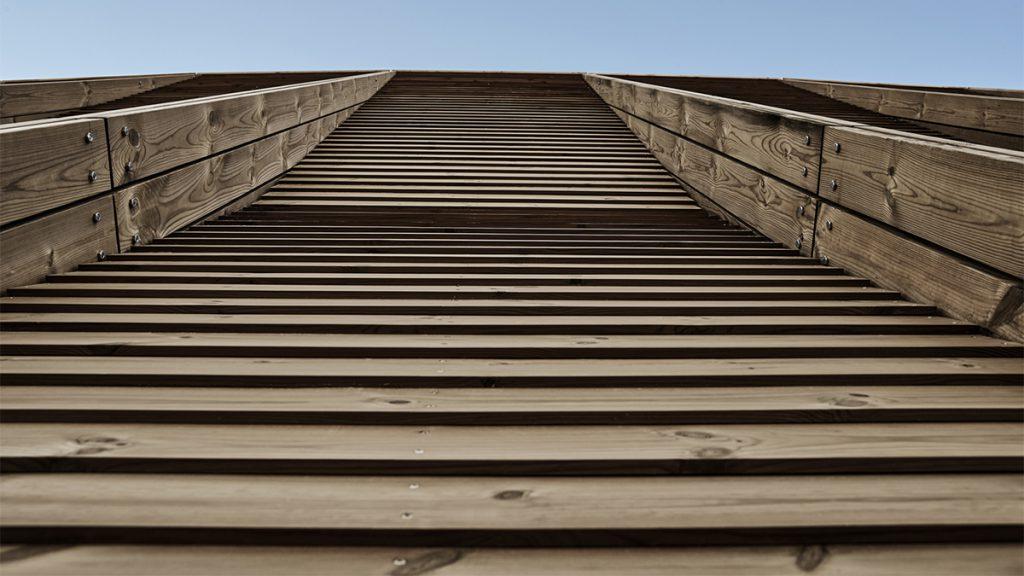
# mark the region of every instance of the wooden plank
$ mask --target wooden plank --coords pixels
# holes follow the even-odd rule
[[[691,316],[630,316],[618,315],[584,316],[461,315],[437,314],[435,309],[431,315],[388,315],[348,314],[344,315],[202,314],[166,313],[162,314],[35,312],[3,312],[0,317],[4,331],[70,330],[87,331],[144,331],[349,334],[353,333],[434,334],[580,334],[599,335],[622,334],[875,334],[882,332],[893,334],[976,334],[980,327],[940,316],[867,315],[847,316],[808,314],[804,315],[722,316],[709,315]]]
[[[531,358],[721,358],[820,357],[825,349],[830,357],[864,356],[869,357],[953,356],[1024,357],[1024,348],[1019,344],[978,335],[930,335],[926,336],[888,335],[795,336],[765,335],[620,335],[593,338],[586,335],[534,336],[492,335],[486,336],[361,334],[357,335],[186,333],[143,334],[128,332],[102,333],[50,332],[12,332],[4,335],[3,350],[8,355],[153,356],[312,357],[331,358],[358,357]]]
[[[307,547],[196,546],[148,545],[12,546],[2,569],[10,576],[52,576],[64,573],[85,576],[169,576],[218,573],[276,576],[292,573],[314,576],[335,576],[342,565],[350,573],[377,576],[426,574],[439,569],[447,576],[519,576],[523,574],[575,576],[705,576],[716,573],[737,576],[803,576],[809,572],[822,576],[869,574],[880,576],[934,576],[938,574],[972,574],[980,576],[1016,576],[1024,570],[1024,563],[1015,544],[872,544],[864,545],[822,545],[759,547],[619,548],[509,549],[495,548]]]
[[[3,263],[0,267],[0,288],[6,290],[13,287],[37,283],[48,274],[61,273],[72,269],[82,262],[97,259],[100,250],[109,255],[117,251],[116,228],[113,203],[110,194],[10,228],[0,233],[0,243],[3,247]]]
[[[849,386],[812,385],[804,386],[639,388],[453,388],[431,389],[401,388],[190,388],[186,394],[174,387],[19,386],[6,385],[0,389],[0,414],[4,422],[176,423],[181,424],[279,424],[470,425],[481,426],[598,424],[602,425],[826,423],[875,422],[1020,422],[1024,401],[1022,386],[881,386],[863,383]]]
[[[916,301],[932,303],[948,314],[986,327],[1002,337],[1020,342],[1024,339],[1024,310],[1021,283],[982,270],[969,263],[903,236],[898,235],[840,208],[822,205],[817,224],[816,253],[829,259],[830,263],[871,279],[884,287],[900,291]]]
[[[711,425],[517,426],[449,426],[307,425],[303,426],[171,424],[5,423],[0,427],[4,440],[0,455],[5,472],[80,472],[340,474],[533,475],[556,476],[746,474],[964,472],[1020,472],[1024,467],[1019,441],[1024,431],[1021,423],[943,423]]]
[[[105,130],[103,119],[84,118],[72,120],[6,125],[0,129],[0,224],[7,224],[109,190],[111,185]]]
[[[32,81],[0,82],[0,117],[21,116],[82,108],[145,92],[196,77],[194,73],[77,79],[57,81]]]
[[[994,152],[980,147],[947,146],[853,128],[828,127],[825,132],[825,145],[820,194],[844,207],[884,222],[904,231],[996,268],[1013,276],[1024,277],[1024,205],[1020,197],[1024,184],[1024,155]]]
[[[788,247],[797,248],[804,254],[810,254],[816,205],[811,196],[785,183],[755,171],[727,157],[684,139],[636,117],[617,112],[620,116],[670,172],[759,232]]]
[[[1015,135],[1024,135],[1024,99],[975,94],[965,94],[852,84],[785,79],[786,83],[803,89],[866,109],[892,116]]]
[[[381,72],[349,77],[144,107],[101,113],[106,118],[111,150],[114,184],[121,185],[182,165],[335,113],[366,100],[390,79],[394,72]]]
[[[413,490],[409,478],[330,476],[190,475],[111,474],[15,474],[1,478],[6,541],[59,540],[88,533],[92,541],[111,539],[134,541],[173,537],[176,530],[205,535],[207,544],[222,542],[228,537],[251,544],[293,534],[309,545],[316,534],[355,543],[408,544],[412,540],[425,544],[464,542],[474,537],[488,544],[534,541],[542,535],[547,543],[575,541],[576,545],[616,542],[673,544],[731,542],[793,542],[795,538],[885,542],[917,539],[1014,541],[1019,537],[1021,486],[1018,476],[974,474],[729,477],[561,478],[415,477]]]
[[[601,360],[394,359],[384,364],[377,358],[322,359],[318,358],[187,358],[36,356],[6,356],[2,358],[6,385],[80,385],[86,381],[99,385],[243,386],[451,386],[568,387],[637,385],[664,386],[705,386],[810,385],[828,382],[834,385],[848,385],[872,379],[882,384],[901,385],[915,384],[998,385],[1020,383],[1021,361],[1013,358],[876,358],[868,362],[861,358],[820,358],[715,360],[703,359]]]

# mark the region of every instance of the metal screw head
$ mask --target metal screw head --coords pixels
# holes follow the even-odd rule
[[[400,516],[404,519],[411,519],[413,516],[414,515],[410,512],[403,512]]]
[[[795,242],[796,248],[798,248],[798,249],[802,247],[802,237],[798,237]]]
[[[797,208],[796,212],[798,216],[802,216],[805,212],[805,205],[801,205]]]
[[[808,176],[809,172],[808,168],[807,167],[803,167],[802,170],[802,174],[804,177]]]
[[[134,165],[132,161],[130,161],[126,163],[125,168],[126,172],[133,172],[134,170]]]
[[[101,221],[103,217],[101,212],[96,211],[93,215],[92,219],[93,219],[94,223],[97,223]]]
[[[100,249],[97,253],[97,260],[99,261],[103,261],[105,260],[107,256],[105,251]]]
[[[811,136],[809,135],[805,135],[804,141],[806,146],[811,144]]]
[[[398,566],[403,566],[407,563],[406,559],[398,557],[393,559],[393,565]]]
[[[835,191],[838,187],[838,183],[836,179],[832,179],[830,185],[831,190]]]
[[[139,203],[140,205],[138,198],[133,196],[129,200],[128,204],[130,209],[133,210],[137,210],[139,207]]]
[[[129,129],[127,125],[126,125],[122,127],[121,132],[122,136],[125,137],[128,135],[129,131]]]
[[[88,131],[85,136],[85,140],[87,143],[91,143],[95,141],[95,135],[92,131]]]
[[[136,233],[132,235],[132,243],[133,245],[137,245],[141,244],[141,239],[140,234]]]
[[[97,172],[94,170],[90,170],[88,174],[88,178],[89,182],[93,182],[97,180],[98,176]]]
[[[820,256],[819,260],[822,265],[828,265],[829,263],[829,259],[827,256],[823,255],[821,256]]]
[[[834,145],[834,152],[838,154],[841,150],[841,144],[838,142],[837,141]]]
[[[833,224],[831,220],[826,220],[825,222],[825,226],[827,230],[831,231],[833,228]]]

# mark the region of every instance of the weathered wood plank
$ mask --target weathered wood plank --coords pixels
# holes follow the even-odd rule
[[[679,137],[645,121],[617,111],[620,116],[670,172],[761,233],[786,246],[799,249],[803,254],[810,254],[816,203],[810,195],[781,181],[753,170],[723,155]]]
[[[823,204],[817,221],[816,254],[828,258],[830,263],[871,279],[884,287],[900,291],[916,301],[932,303],[952,316],[985,326],[1001,336],[1018,342],[1024,340],[1024,310],[1021,284],[984,271],[966,262],[908,238],[888,231],[845,210]]]
[[[4,423],[0,428],[4,440],[0,455],[6,473],[45,471],[82,472],[354,474],[460,474],[588,476],[592,475],[797,474],[944,472],[1019,472],[1024,466],[1019,442],[1024,430],[1021,423],[944,423],[710,425],[518,426],[325,426],[68,423]]]
[[[48,121],[6,125],[0,129],[0,224],[6,224],[109,190],[111,185],[106,136],[103,119],[88,118],[62,121]]]
[[[759,536],[763,542],[792,542],[793,537],[882,541],[913,539],[919,530],[932,539],[1014,541],[1019,537],[1021,486],[1018,476],[978,474],[641,478],[418,477],[412,490],[409,479],[392,477],[112,474],[15,474],[1,478],[6,542],[85,535],[84,527],[93,540],[124,538],[137,541],[172,536],[174,530],[203,531],[212,539],[219,533],[249,543],[273,541],[279,531],[314,530],[392,545],[411,537],[430,544],[464,542],[475,536],[492,545],[509,538],[524,544],[544,535],[546,544],[555,543],[560,535],[576,539],[577,545],[613,540],[665,544],[708,543],[728,533],[734,543]]]
[[[313,576],[337,576],[339,567],[352,574],[387,576],[426,574],[440,569],[445,576],[519,576],[526,574],[541,576],[704,576],[723,573],[733,576],[804,576],[810,572],[820,576],[867,574],[878,576],[934,576],[938,574],[970,574],[978,576],[1018,576],[1024,569],[1024,563],[1015,544],[930,544],[876,545],[821,545],[762,547],[619,548],[509,549],[494,548],[308,547],[85,545],[67,547],[11,546],[6,562],[2,556],[4,573],[13,576],[47,576],[76,574],[80,576],[170,576],[217,573],[274,576],[291,573]]]
[[[1024,275],[1024,155],[998,152],[979,147],[949,146],[849,127],[827,127],[825,135],[820,195],[846,208],[882,221],[910,234],[927,240],[1015,276]]]
[[[861,383],[866,379],[893,385],[926,384],[997,385],[1019,383],[1021,370],[1019,358],[875,358],[869,362],[862,358],[831,358],[826,362],[819,358],[710,360],[706,359],[665,360],[661,359],[636,360],[618,359],[599,360],[393,359],[385,364],[375,358],[322,359],[318,358],[187,358],[36,356],[3,356],[2,361],[7,385],[81,385],[84,381],[99,385],[243,386],[350,386],[354,385],[391,386],[507,386],[512,387],[557,386],[571,387],[636,385],[665,386],[705,386],[810,385],[828,382],[838,386]]]
[[[772,110],[747,103],[723,98],[591,74],[585,74],[587,81],[609,104],[663,129],[678,134],[725,155],[755,167],[808,191],[816,190],[819,167],[822,126],[779,110]]]
[[[111,150],[114,184],[120,185],[171,169],[175,167],[335,113],[366,100],[389,80],[394,72],[381,72],[357,76],[185,101],[109,112],[100,114],[106,118]],[[314,125],[302,130],[318,130]]]
[[[48,274],[67,272],[82,262],[97,259],[100,251],[109,254],[117,252],[116,226],[111,195],[105,195],[94,200],[12,227],[0,233],[0,243],[3,264],[0,268],[0,289],[5,290],[12,287],[37,283]]]
[[[500,425],[618,425],[760,423],[942,422],[1020,422],[1024,401],[1022,386],[885,386],[862,384],[847,386],[814,385],[808,386],[634,388],[457,388],[425,389],[407,388],[190,388],[186,394],[174,387],[21,386],[7,385],[0,388],[0,415],[4,422],[56,422],[218,424],[251,424]]]
[[[145,92],[196,77],[193,73],[78,79],[58,81],[32,81],[0,82],[0,117],[20,116],[76,109],[94,105]]]
[[[803,89],[866,109],[892,116],[1015,135],[1024,135],[1024,99],[973,94],[965,94],[852,84],[785,79],[786,83]]]

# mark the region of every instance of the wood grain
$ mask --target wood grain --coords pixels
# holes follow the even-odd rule
[[[1018,277],[1024,276],[1024,204],[1020,195],[1024,187],[1024,155],[994,152],[975,147],[947,146],[847,127],[827,127],[820,194],[846,208],[889,224],[901,230]],[[831,181],[836,181],[836,189],[832,190]]]
[[[368,98],[389,80],[393,72],[382,72],[351,77],[240,93],[103,113],[106,120],[111,150],[114,184],[120,185],[174,168],[348,108]],[[130,171],[126,168],[130,162],[133,167]]]
[[[810,254],[816,205],[813,197],[781,181],[753,170],[725,156],[693,143],[636,117],[620,114],[620,116],[670,172],[759,232],[788,247],[797,248],[804,254]]]
[[[195,77],[193,73],[141,76],[134,76],[103,78],[91,78],[56,81],[34,81],[0,82],[0,117],[22,116],[81,108],[145,92]]]
[[[116,227],[113,202],[110,194],[4,230],[0,235],[0,244],[4,263],[0,267],[0,286],[5,292],[8,288],[40,282],[47,274],[67,272],[83,261],[96,260],[100,251],[110,254],[117,252]],[[101,216],[99,221],[94,220],[97,213]]]
[[[447,576],[518,576],[522,574],[576,576],[705,576],[712,574],[739,576],[803,576],[809,572],[823,576],[870,574],[881,576],[934,576],[938,574],[971,574],[979,576],[1017,576],[1024,567],[1014,544],[953,544],[937,545],[906,544],[900,545],[819,545],[764,547],[617,548],[513,549],[490,548],[310,547],[83,545],[69,547],[13,546],[3,571],[12,576],[51,576],[76,574],[80,576],[176,576],[184,573],[195,574],[224,573],[270,576],[293,573],[315,576],[335,576],[340,565],[351,573],[379,576],[426,573],[441,570]]]
[[[823,205],[818,222],[816,253],[829,258],[830,262],[876,281],[882,286],[901,291],[914,300],[933,303],[950,315],[983,325],[1005,338],[1017,341],[1024,339],[1024,317],[1020,283],[981,270],[964,261],[884,229],[840,208]]]
[[[111,186],[104,121],[99,119],[88,118],[62,121],[46,121],[6,125],[0,129],[0,224],[7,224],[109,190]],[[93,141],[87,140],[91,133]]]
[[[1024,99],[973,94],[965,94],[840,83],[794,80],[786,79],[785,83],[863,108],[888,115],[949,125],[1024,136]]]

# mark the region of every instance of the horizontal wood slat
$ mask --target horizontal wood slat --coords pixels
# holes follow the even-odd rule
[[[1024,135],[1024,98],[1000,97],[977,94],[965,94],[840,83],[786,79],[785,83],[863,108],[893,116],[1008,134]]]
[[[111,180],[105,127],[103,119],[84,118],[71,120],[31,122],[0,127],[0,224],[8,224],[103,192],[111,188]]]
[[[0,82],[0,117],[5,118],[76,109],[111,101],[176,83],[195,77],[193,73],[161,75],[74,79],[53,81],[34,81]]]
[[[117,251],[116,223],[112,198],[109,194],[101,197],[7,229],[0,232],[0,253],[2,257],[0,289],[5,291],[13,287],[40,282],[46,275],[70,271],[81,262],[98,260],[101,251],[104,257]]]
[[[826,130],[820,195],[844,207],[883,222],[1017,277],[1024,276],[1024,156],[934,143],[893,136],[880,137],[876,133],[854,128],[829,126]]]

